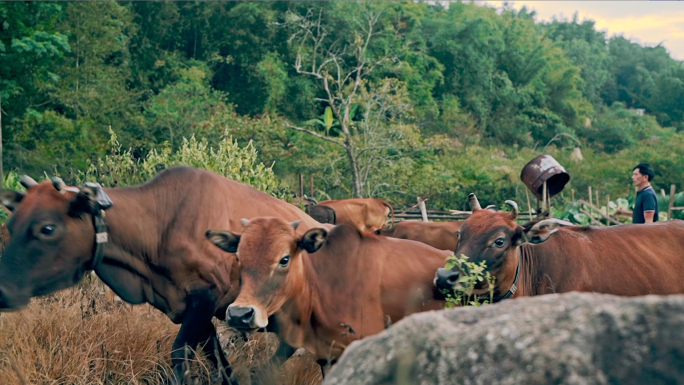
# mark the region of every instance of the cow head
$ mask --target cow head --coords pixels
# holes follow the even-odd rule
[[[499,212],[488,209],[482,209],[475,195],[471,193],[469,197],[472,214],[462,225],[457,233],[459,241],[455,255],[467,255],[471,262],[479,263],[485,261],[489,272],[496,278],[497,289],[501,283],[503,291],[507,291],[514,280],[518,264],[518,258],[517,247],[525,243],[536,244],[544,242],[561,226],[573,225],[571,223],[555,219],[547,219],[521,226],[516,223],[518,211],[517,203],[509,200],[505,202],[513,209],[509,212]],[[448,290],[452,289],[457,282],[461,273],[454,267],[451,271],[441,268],[437,272],[435,283],[439,289]],[[483,294],[487,292],[486,281],[477,288]]]
[[[304,269],[301,255],[303,250],[313,254],[321,247],[327,236],[326,230],[319,228],[309,230],[302,236],[297,236],[296,229],[300,221],[289,223],[279,218],[257,218],[249,221],[243,220],[244,231],[241,235],[227,231],[210,230],[205,234],[209,240],[224,251],[237,253],[241,271],[241,287],[239,296],[228,308],[226,316],[230,325],[237,328],[248,329],[265,328],[268,323],[268,317],[280,309],[297,286],[302,284]]]
[[[9,190],[0,190],[0,197],[3,205],[12,213],[7,225],[11,236],[4,252],[0,258],[0,309],[19,309],[27,305],[31,297],[42,295],[76,284],[87,270],[92,256],[95,234],[92,222],[85,214],[91,213],[95,203],[96,192],[87,187],[80,190],[72,187],[67,187],[59,178],[39,183],[26,176],[20,182],[28,189],[25,193]]]

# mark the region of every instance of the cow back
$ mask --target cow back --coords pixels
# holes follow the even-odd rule
[[[331,207],[322,205],[309,205],[305,207],[306,213],[318,222],[322,223],[337,224],[336,211]]]

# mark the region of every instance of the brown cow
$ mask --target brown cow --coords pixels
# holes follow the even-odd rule
[[[351,199],[319,201],[318,205],[331,207],[335,212],[336,220],[335,224],[339,224],[348,223],[352,224],[362,231],[374,231],[383,227],[387,221],[389,217],[394,217],[394,212],[392,206],[387,202],[381,199],[371,198],[355,198]]]
[[[471,193],[472,216],[465,221],[459,231],[459,245],[455,255],[465,254],[473,262],[486,261],[489,270],[496,278],[495,301],[511,297],[527,296],[574,291],[594,292],[627,296],[684,293],[684,222],[679,220],[647,225],[621,225],[602,228],[578,226],[556,219],[547,219],[521,226],[516,223],[517,205],[512,201],[505,201],[514,209],[510,212],[497,212],[481,209],[476,197]],[[457,283],[459,272],[439,269],[436,279],[437,286],[441,289],[450,289]],[[487,287],[477,287],[479,295],[487,292]]]
[[[383,331],[387,315],[393,323],[411,312],[442,308],[441,293],[435,293],[433,282],[434,272],[452,252],[441,251],[419,242],[381,237],[360,230],[349,224],[310,229],[302,236],[295,234],[298,222],[288,223],[284,219],[268,217],[251,219],[241,235],[219,230],[207,231],[207,237],[220,248],[229,252],[237,252],[241,266],[241,291],[235,302],[229,306],[227,317],[231,326],[244,329],[263,328],[275,321],[280,338],[293,347],[304,347],[317,357],[322,367],[328,359],[336,360],[350,342]]]
[[[375,231],[376,234],[395,238],[412,240],[424,243],[441,250],[447,250],[452,251],[456,250],[458,242],[456,234],[463,222],[462,221],[442,222],[404,221],[402,221],[391,227],[386,226],[381,229]]]
[[[180,380],[185,346],[195,347],[205,340],[204,351],[216,363],[219,358],[228,372],[223,378],[226,384],[231,370],[222,352],[215,357],[215,349],[220,349],[212,322],[213,315],[223,319],[228,305],[236,298],[239,291],[239,267],[234,255],[223,253],[205,239],[205,231],[209,228],[241,229],[240,219],[266,215],[277,215],[290,220],[303,220],[302,230],[319,224],[294,206],[250,187],[206,171],[185,167],[173,167],[161,172],[146,184],[125,188],[104,189],[97,185],[78,189],[64,186],[60,180],[37,183],[26,176],[23,181],[28,190],[26,194],[4,189],[1,194],[3,204],[14,211],[8,223],[11,238],[0,261],[0,309],[19,309],[27,305],[31,297],[47,294],[76,284],[91,269],[123,300],[132,304],[149,303],[166,314],[172,321],[182,325],[173,346],[172,360],[176,376]]]

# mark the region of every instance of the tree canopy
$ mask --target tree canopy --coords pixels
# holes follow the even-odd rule
[[[214,149],[230,137],[242,145],[252,142],[262,163],[273,166],[274,175],[295,190],[299,173],[315,176],[319,197],[378,196],[400,205],[422,196],[436,206],[458,208],[471,189],[496,203],[511,197],[521,198],[519,170],[544,147],[565,163],[578,190],[589,184],[614,195],[631,193],[628,170],[613,171],[606,163],[627,168],[641,160],[655,164],[660,188],[675,182],[681,190],[684,167],[675,154],[684,150],[684,63],[673,59],[663,46],[643,46],[622,37],[608,37],[589,21],[575,18],[535,24],[533,12],[505,7],[501,10],[457,1],[446,7],[419,2],[135,2],[113,2],[0,2],[0,89],[5,169],[37,174],[56,173],[74,181],[104,159],[112,131],[133,159],[146,159],[152,151],[179,151],[192,136]],[[580,164],[568,157],[577,144],[577,139],[585,156]],[[546,147],[560,133],[567,134]]]

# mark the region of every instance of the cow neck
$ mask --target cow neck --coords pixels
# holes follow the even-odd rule
[[[106,212],[105,219],[108,232],[108,241],[103,248],[102,255],[94,266],[95,273],[109,286],[126,301],[132,303],[140,303],[150,300],[136,290],[148,284],[150,267],[145,258],[157,254],[157,246],[145,240],[157,239],[159,224],[149,218],[153,211],[155,199],[150,199],[146,191],[138,187],[123,188],[107,189],[107,193],[115,204]],[[125,298],[120,293],[128,292],[130,298]],[[141,210],[141,202],[145,202],[145,210]]]
[[[281,322],[286,321],[289,325],[282,325],[284,333],[295,337],[290,343],[297,343],[296,337],[301,337],[301,332],[305,333],[309,330],[319,337],[325,336],[327,328],[336,323],[329,319],[329,312],[320,311],[327,302],[324,296],[332,290],[327,288],[322,289],[316,285],[320,283],[325,286],[330,284],[322,274],[322,270],[330,271],[330,266],[325,262],[321,261],[315,262],[313,257],[306,252],[302,252],[301,259],[301,273],[296,282],[292,282],[288,292],[288,300],[281,308],[276,318]],[[315,256],[329,261],[324,254]],[[340,323],[345,322],[341,319]]]
[[[519,288],[519,283],[521,274],[523,259],[522,255],[524,252],[521,246],[516,249],[517,261],[516,270],[513,282],[509,287],[507,291],[502,295],[491,298],[489,294],[481,295],[479,296],[480,301],[485,301],[491,299],[492,303],[496,303],[509,298],[513,296],[517,292]],[[498,287],[496,291],[500,291]]]
[[[89,270],[95,270],[97,266],[101,263],[104,256],[104,251],[105,245],[108,241],[107,227],[104,219],[105,213],[104,209],[98,209],[92,216],[92,220],[95,233],[95,243],[93,256],[88,267]]]
[[[311,286],[311,282],[316,282],[311,279],[315,277],[315,268],[314,270],[309,256],[306,252],[302,251],[300,265],[300,274],[296,274],[302,279],[292,280],[287,284],[289,284],[287,296],[290,299],[280,308],[286,313],[288,313],[287,319],[292,319],[292,322],[308,320],[313,312],[315,300],[314,297],[314,291]]]
[[[540,293],[538,289],[534,284],[534,282],[540,282],[536,272],[540,264],[538,258],[540,257],[535,253],[535,249],[533,245],[526,243],[519,247],[519,258],[521,262],[521,274],[519,286],[520,296],[530,296],[539,295]]]

